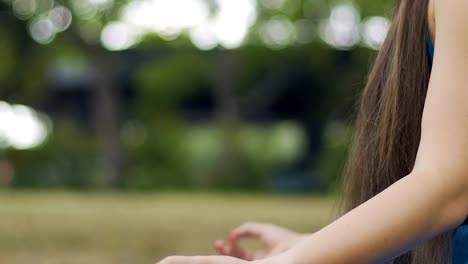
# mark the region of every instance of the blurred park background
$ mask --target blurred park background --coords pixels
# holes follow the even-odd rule
[[[333,219],[334,202],[339,196],[340,178],[352,134],[356,100],[364,86],[368,69],[388,30],[395,1],[387,0],[0,0],[0,263],[151,263],[165,255],[180,254],[212,254],[211,241],[224,236],[232,228],[244,221],[253,220],[278,223],[299,231],[312,232]]]

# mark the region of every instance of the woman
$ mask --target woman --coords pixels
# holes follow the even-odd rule
[[[345,187],[346,199],[345,214],[329,225],[314,234],[299,235],[275,226],[251,223],[240,227],[231,233],[228,246],[218,241],[216,247],[224,256],[196,257],[168,257],[159,264],[241,264],[253,261],[260,264],[281,264],[406,263],[411,264],[468,263],[468,227],[463,225],[468,213],[468,15],[468,0],[400,0],[391,29],[371,71],[367,86],[362,96],[353,149],[347,167]],[[255,236],[264,241],[270,250],[265,257],[246,254],[237,246],[237,239],[243,236]],[[431,49],[432,43],[436,43],[434,54]]]

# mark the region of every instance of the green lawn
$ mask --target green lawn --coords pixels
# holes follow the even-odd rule
[[[212,243],[215,239],[223,238],[230,229],[245,221],[253,220],[276,223],[298,231],[311,232],[326,224],[333,216],[335,203],[333,199],[307,196],[303,197],[291,197],[260,195],[178,194],[171,193],[147,195],[63,193],[0,192],[0,263],[15,264],[121,264],[152,263],[164,256],[178,254],[214,254]]]

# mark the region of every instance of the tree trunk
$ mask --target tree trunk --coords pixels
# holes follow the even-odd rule
[[[213,87],[216,101],[216,121],[221,125],[222,133],[223,152],[216,167],[215,179],[213,183],[231,187],[239,187],[245,184],[240,176],[241,171],[239,158],[236,139],[240,120],[238,105],[238,100],[236,94],[236,77],[239,65],[238,56],[237,51],[220,51],[216,59],[216,69],[214,73]]]
[[[96,133],[98,138],[100,151],[98,164],[98,168],[100,179],[100,184],[107,186],[117,187],[123,184],[125,174],[124,171],[124,157],[120,134],[121,128],[121,122],[120,118],[121,112],[121,102],[119,92],[114,80],[115,76],[112,60],[105,50],[99,47],[95,47],[92,52],[94,60],[95,72],[95,84],[93,88],[94,109],[94,118]]]

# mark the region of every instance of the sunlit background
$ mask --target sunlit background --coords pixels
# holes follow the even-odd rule
[[[329,1],[311,0],[242,0],[237,1],[219,0],[141,0],[127,1],[99,0],[65,1],[69,7],[65,6],[64,1],[44,0],[3,0],[10,5],[15,16],[19,19],[27,21],[31,37],[40,44],[47,44],[53,42],[56,36],[70,27],[74,18],[81,23],[76,33],[90,44],[94,44],[98,41],[108,50],[124,50],[133,48],[139,45],[146,35],[154,33],[166,41],[173,41],[185,34],[196,48],[203,50],[211,50],[220,46],[226,49],[236,49],[246,44],[263,45],[272,49],[281,49],[290,46],[309,44],[319,37],[334,48],[341,49],[350,49],[359,44],[376,50],[384,39],[389,26],[388,18],[381,16],[370,16],[363,19],[358,6],[352,1],[338,1],[330,5]],[[109,12],[117,12],[103,22],[103,17],[108,18]]]
[[[326,222],[332,211],[331,200],[339,194],[339,181],[352,134],[356,100],[365,83],[368,68],[387,35],[394,2],[386,0],[47,0],[0,0],[0,191],[0,233],[0,263],[143,263],[174,253],[211,253],[209,242],[242,221],[253,220],[275,221],[303,231],[313,230]],[[207,234],[202,242],[196,239],[198,232],[187,232],[184,220],[172,221],[170,217],[196,222],[205,221],[200,230]],[[296,220],[281,217],[282,213],[274,211],[276,205],[290,209]],[[222,212],[224,223],[209,221],[216,212]],[[222,201],[239,209],[235,212],[227,210]],[[116,243],[124,236],[130,237],[130,241]],[[108,226],[106,218],[118,219]],[[56,225],[57,218],[68,225]],[[192,209],[192,201],[201,211]],[[248,200],[254,192],[259,197]],[[190,215],[178,215],[182,210]]]

